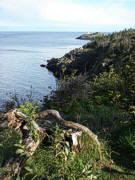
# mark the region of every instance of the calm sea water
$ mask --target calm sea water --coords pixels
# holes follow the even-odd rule
[[[42,99],[42,97],[50,94],[51,90],[56,88],[56,80],[52,73],[45,68],[41,68],[39,64],[47,63],[47,59],[54,57],[60,57],[69,51],[80,46],[84,45],[87,41],[76,40],[75,38],[83,33],[69,33],[63,32],[65,33],[43,32],[0,32],[0,104],[9,99],[12,95],[16,94],[23,97],[30,93],[32,89],[32,95],[33,99],[38,100]]]

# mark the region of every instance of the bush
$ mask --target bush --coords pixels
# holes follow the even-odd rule
[[[54,137],[51,139],[52,145],[48,147],[42,146],[38,149],[36,153],[28,160],[26,165],[25,168],[25,172],[24,179],[36,178],[37,179],[60,179],[70,180],[83,179],[97,179],[97,177],[100,173],[101,168],[99,164],[100,159],[99,158],[98,150],[97,150],[96,146],[91,143],[89,138],[85,134],[83,137],[84,147],[80,154],[75,154],[75,152],[71,151],[71,148],[69,143],[64,137],[64,132],[57,127],[55,131]]]

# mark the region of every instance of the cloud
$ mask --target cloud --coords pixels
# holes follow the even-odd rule
[[[74,3],[70,1],[70,4],[67,0],[66,2],[53,0],[53,1],[50,0],[45,3],[47,1],[44,1],[40,0],[40,2],[38,5],[38,11],[40,15],[40,17],[46,20],[61,22],[70,22],[84,24],[89,24],[93,25],[98,24],[106,24],[104,25],[116,24],[116,23],[120,25],[127,24],[134,24],[134,21],[132,17],[135,17],[135,12],[131,12],[133,11],[127,9],[123,6],[117,3],[112,3],[111,5],[107,4],[107,5],[102,3],[102,6],[101,4],[93,6],[89,3],[89,5],[85,5],[85,3],[82,5]]]
[[[76,24],[77,28],[80,24],[80,27],[84,25],[87,26],[105,25],[106,26],[114,25],[125,26],[134,26],[135,12],[135,10],[131,9],[130,8],[125,6],[125,3],[130,2],[135,0],[106,0],[98,1],[101,3],[93,3],[96,1],[90,1],[86,3],[85,4],[85,0],[80,4],[79,1],[69,0],[0,0],[0,9],[1,9],[8,14],[9,14],[9,17],[5,19],[6,22],[10,22],[10,17],[11,15],[14,20],[15,18],[15,23],[19,23],[20,25],[20,20],[24,23],[29,24],[29,23],[33,24],[38,25],[39,23],[44,25],[46,22],[50,22],[55,23],[60,25],[60,27],[64,26],[66,23],[72,25],[70,26],[75,26]],[[2,20],[0,16],[0,20],[4,21],[4,17],[2,15]],[[2,24],[1,22],[0,25]]]

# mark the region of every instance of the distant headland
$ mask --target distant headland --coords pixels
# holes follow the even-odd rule
[[[75,39],[86,40],[95,40],[95,38],[101,37],[106,35],[106,34],[99,32],[91,33],[87,32],[89,33],[83,34]]]

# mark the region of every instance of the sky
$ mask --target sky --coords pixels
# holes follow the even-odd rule
[[[60,31],[68,31],[75,32],[73,31],[84,32],[92,32],[96,31],[105,32],[109,32],[122,30],[126,28],[135,28],[135,0],[0,0],[0,31]]]

